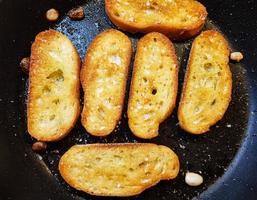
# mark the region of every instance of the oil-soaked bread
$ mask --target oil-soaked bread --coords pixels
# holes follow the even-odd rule
[[[29,134],[40,141],[54,141],[59,140],[68,134],[69,132],[75,124],[80,112],[79,97],[79,88],[80,84],[79,81],[80,59],[78,54],[75,48],[69,39],[61,33],[53,30],[48,30],[38,34],[32,46],[29,76],[29,88],[27,113],[28,129]]]
[[[132,50],[131,43],[128,37],[124,34],[114,29],[110,29],[98,35],[91,44],[87,52],[81,74],[81,82],[85,93],[84,100],[84,106],[82,114],[82,123],[83,125],[89,133],[95,136],[105,136],[111,133],[115,128],[121,116],[124,98],[127,79],[128,69],[130,62]]]
[[[178,115],[180,126],[187,131],[194,134],[201,134],[207,132],[209,128],[222,118],[228,107],[231,99],[232,87],[232,75],[229,66],[229,53],[230,53],[228,44],[224,37],[219,33],[215,31],[206,31],[197,37],[193,43],[191,51],[185,79],[183,91],[180,103]]]
[[[61,175],[70,186],[93,195],[104,196],[130,196],[135,195],[156,184],[161,180],[166,180],[173,179],[178,175],[179,169],[179,161],[177,155],[172,150],[167,147],[153,144],[95,144],[91,145],[75,145],[63,155],[59,163],[59,170]]]
[[[140,138],[149,139],[157,136],[160,123],[166,119],[172,112],[176,102],[178,82],[178,68],[176,54],[173,45],[165,35],[158,33],[149,33],[139,41],[134,65],[132,81],[130,91],[128,110],[129,126],[133,133]]]
[[[148,33],[157,31],[163,33],[167,35],[172,39],[180,40],[189,38],[199,33],[203,26],[205,22],[207,16],[207,12],[205,8],[202,4],[197,1],[193,0],[105,0],[106,10],[107,14],[113,23],[119,27],[123,30],[128,31],[133,33],[138,32]]]

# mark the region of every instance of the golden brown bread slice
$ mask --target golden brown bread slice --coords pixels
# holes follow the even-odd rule
[[[219,32],[213,31],[206,31],[197,37],[193,43],[191,51],[181,99],[178,114],[180,125],[184,130],[194,134],[201,134],[207,132],[209,128],[222,118],[228,107],[231,99],[232,87],[232,75],[229,66],[229,53],[230,53],[228,44],[224,37]]]
[[[205,22],[207,16],[207,12],[205,7],[200,3],[194,0],[105,0],[106,12],[112,22],[123,30],[128,31],[133,33],[140,32],[146,33],[158,31],[167,35],[172,39],[178,40],[185,39],[189,38],[199,33],[203,26]]]
[[[150,33],[139,40],[134,66],[129,98],[128,109],[129,126],[133,133],[140,138],[149,139],[157,136],[158,134],[159,124],[165,120],[172,112],[176,102],[178,82],[178,66],[175,51],[173,45],[165,35],[158,33]]]
[[[179,169],[179,161],[177,155],[172,150],[167,147],[153,144],[94,144],[92,145],[75,145],[64,154],[60,160],[59,165],[59,171],[64,180],[71,186],[77,189],[88,193],[92,195],[105,196],[130,196],[135,195],[156,184],[161,180],[166,180],[173,179],[178,175]]]
[[[79,56],[75,48],[69,39],[61,33],[53,30],[50,30],[39,33],[36,37],[31,49],[31,58],[29,76],[29,88],[27,112],[28,130],[29,134],[40,141],[56,141],[66,136],[75,124],[80,112],[79,97],[79,90],[80,84],[79,80],[80,60]]]
[[[121,116],[125,92],[128,71],[132,50],[131,43],[128,37],[124,34],[114,29],[110,29],[102,33],[96,37],[90,46],[85,57],[85,61],[81,73],[81,81],[85,93],[84,100],[84,106],[82,114],[82,123],[83,125],[89,133],[95,136],[105,136],[111,133],[114,129]]]

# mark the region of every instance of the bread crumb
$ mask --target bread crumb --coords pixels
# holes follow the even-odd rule
[[[234,52],[230,54],[230,59],[234,61],[239,62],[244,58],[242,53],[240,52]]]
[[[30,63],[30,58],[28,57],[26,57],[22,59],[20,63],[21,70],[25,73],[27,73],[28,75],[29,71]]]
[[[84,18],[85,16],[84,10],[83,7],[76,7],[78,8],[71,9],[68,13],[67,15],[73,20],[80,20]]]
[[[48,145],[44,142],[37,141],[39,142],[35,142],[32,146],[32,150],[36,152],[41,152],[46,150],[47,146]]]
[[[49,9],[46,13],[46,18],[47,20],[52,22],[57,20],[59,17],[59,13],[56,9],[52,8],[53,9]]]

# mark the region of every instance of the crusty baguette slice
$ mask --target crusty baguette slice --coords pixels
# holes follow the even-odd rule
[[[133,133],[140,138],[149,139],[157,136],[158,134],[159,124],[165,120],[172,112],[176,102],[178,82],[178,67],[176,55],[173,45],[165,35],[158,33],[149,33],[139,41],[135,60],[132,80],[129,99],[128,110],[129,126]]]
[[[205,7],[200,3],[194,0],[105,0],[106,12],[112,22],[123,30],[128,31],[133,33],[140,32],[146,33],[158,31],[167,35],[172,39],[179,40],[187,39],[199,33],[203,26],[205,22],[207,16],[207,12]]]
[[[189,133],[200,134],[207,132],[209,128],[222,118],[228,107],[231,99],[232,87],[232,75],[229,66],[229,53],[230,53],[228,44],[224,37],[219,33],[215,31],[206,31],[197,37],[193,43],[190,56],[181,99],[178,114],[179,122],[181,127]]]
[[[130,63],[132,48],[129,38],[124,34],[114,29],[110,29],[98,35],[91,44],[87,52],[81,74],[81,82],[85,93],[84,100],[84,106],[82,114],[82,123],[83,125],[89,133],[95,136],[105,136],[111,133],[114,129],[121,116],[124,98],[127,79],[128,69]]]
[[[50,30],[39,33],[32,45],[29,78],[29,88],[27,112],[28,130],[29,134],[40,141],[56,141],[66,136],[75,124],[80,113],[79,90],[80,84],[79,80],[80,60],[79,56],[75,48],[69,39],[61,33],[53,30]]]
[[[77,189],[88,193],[92,195],[103,196],[130,196],[135,195],[156,184],[161,180],[166,180],[173,179],[178,175],[179,169],[179,161],[177,155],[172,150],[167,147],[153,144],[95,144],[91,145],[75,145],[63,155],[59,163],[59,171],[64,180],[71,186]]]

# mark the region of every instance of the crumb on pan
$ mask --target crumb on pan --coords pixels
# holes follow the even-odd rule
[[[71,9],[68,13],[67,15],[73,20],[80,20],[84,18],[85,16],[84,10],[83,7],[76,7],[78,8]]]
[[[56,21],[59,17],[59,13],[56,9],[52,8],[53,9],[49,9],[46,13],[46,17],[48,21]]]
[[[44,142],[37,141],[39,142],[35,142],[32,146],[32,150],[36,152],[42,152],[46,150],[47,148],[47,144]]]
[[[230,54],[230,59],[234,61],[240,62],[243,58],[243,54],[240,52],[234,52]]]
[[[30,57],[26,57],[22,59],[20,63],[21,70],[25,73],[29,74],[27,73],[29,73],[30,61]]]

